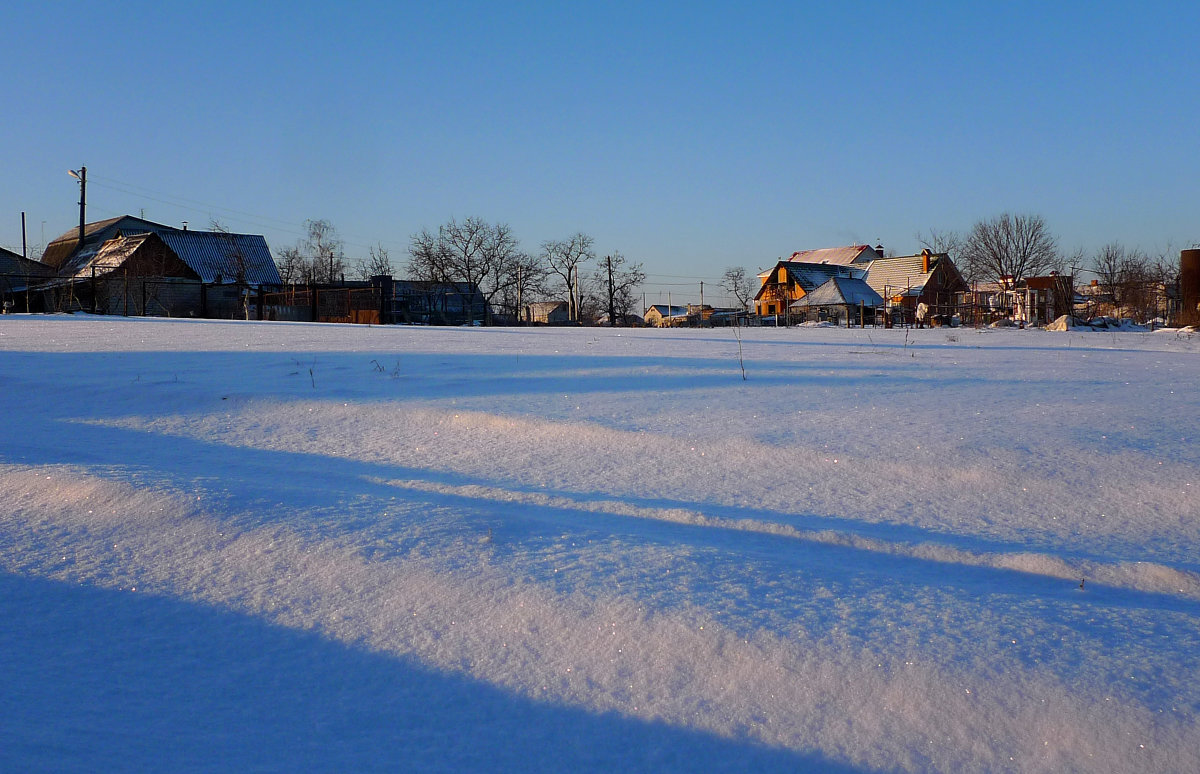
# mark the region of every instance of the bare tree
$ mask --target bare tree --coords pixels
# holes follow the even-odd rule
[[[1128,249],[1117,243],[1111,243],[1102,247],[1093,259],[1093,266],[1102,290],[1111,297],[1114,315],[1134,317],[1141,322],[1158,316],[1160,303],[1172,278],[1172,272],[1168,264],[1153,260],[1138,249]]]
[[[279,268],[281,279],[285,284],[298,283],[334,283],[344,276],[346,265],[343,242],[330,222],[322,219],[309,219],[304,222],[305,236],[299,240],[295,246],[281,249]]]
[[[277,265],[280,276],[281,282],[286,285],[300,282],[302,277],[304,260],[297,245],[283,248],[279,251]]]
[[[720,285],[724,290],[735,298],[739,306],[744,310],[748,310],[758,288],[757,278],[749,274],[743,266],[728,267],[722,276]]]
[[[580,301],[576,289],[580,280],[579,265],[595,258],[593,237],[582,233],[576,233],[568,239],[560,241],[555,240],[547,241],[542,244],[542,258],[551,273],[561,279],[568,295],[571,320],[580,320]]]
[[[337,234],[335,227],[328,221],[323,219],[308,219],[304,224],[307,234],[298,245],[305,262],[302,271],[302,279],[307,282],[322,283],[336,283],[345,273],[345,259],[342,240]]]
[[[644,282],[646,277],[641,264],[629,264],[626,258],[618,252],[614,252],[603,259],[593,276],[593,282],[603,290],[610,326],[616,326],[619,318],[623,322],[636,303],[635,291]]]
[[[962,253],[969,270],[975,273],[976,278],[995,280],[1010,287],[1028,277],[1041,275],[1061,268],[1062,262],[1055,237],[1049,231],[1043,218],[1037,215],[1013,215],[1005,213],[991,220],[977,222],[963,240]]]
[[[921,246],[936,254],[946,254],[953,261],[966,282],[971,283],[979,279],[984,274],[969,256],[964,255],[964,238],[957,232],[949,230],[940,231],[931,227],[926,233],[918,232],[915,237]]]
[[[518,281],[519,267],[524,264],[518,242],[507,224],[491,224],[481,218],[469,217],[460,223],[453,219],[438,228],[436,233],[424,229],[411,237],[409,271],[418,279],[439,283],[467,283],[476,288],[490,307],[504,290]],[[474,322],[474,312],[468,303],[468,320]]]
[[[497,297],[498,307],[512,320],[522,320],[522,309],[531,302],[538,301],[544,296],[548,270],[540,256],[521,251],[515,255],[512,263],[509,268],[510,280],[501,287]]]
[[[360,280],[368,280],[376,276],[393,276],[396,272],[390,260],[390,251],[379,242],[376,246],[369,247],[369,254],[367,259],[358,261],[357,273]]]

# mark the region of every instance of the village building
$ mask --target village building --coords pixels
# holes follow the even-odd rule
[[[522,310],[522,322],[531,324],[550,325],[566,325],[570,323],[570,307],[567,301],[544,301],[526,304]]]
[[[790,315],[793,308],[810,309],[831,309],[846,305],[840,302],[795,304],[832,279],[861,281],[880,297],[891,321],[916,322],[918,309],[930,318],[954,315],[956,308],[956,294],[968,290],[967,285],[948,255],[925,250],[916,255],[884,257],[882,246],[853,245],[845,247],[800,251],[758,275],[762,284],[754,299],[755,313],[762,316]],[[847,292],[868,307],[873,298],[840,281],[825,292],[828,299],[843,298]]]
[[[256,295],[281,283],[278,271],[263,236],[214,231],[190,231],[127,216],[84,225],[82,241],[77,230],[69,231],[47,245],[42,262],[52,270],[54,277],[38,284],[41,311],[84,311],[113,314],[219,317],[248,317]]]
[[[844,319],[846,326],[875,324],[877,310],[884,308],[884,299],[861,278],[835,276],[791,305],[790,310],[798,318],[808,322],[825,321],[837,324]]]
[[[655,304],[647,308],[643,318],[647,326],[658,327],[674,327],[687,325],[689,311],[687,306]]]
[[[31,287],[55,273],[52,267],[0,247],[0,311],[7,313],[18,311],[26,312],[31,311],[32,300]]]

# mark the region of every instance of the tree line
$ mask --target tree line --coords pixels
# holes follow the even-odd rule
[[[1011,287],[1030,277],[1043,276],[1053,272],[1073,276],[1077,286],[1089,283],[1084,275],[1091,274],[1099,290],[1106,295],[1117,314],[1146,320],[1155,317],[1163,290],[1175,285],[1179,278],[1179,254],[1170,244],[1153,254],[1115,242],[1106,244],[1090,254],[1081,248],[1066,253],[1040,215],[1004,213],[994,218],[978,221],[965,234],[933,230],[917,237],[923,247],[950,255],[968,283],[992,282]]]
[[[305,235],[294,245],[279,250],[278,268],[284,284],[335,283],[350,279],[365,280],[378,275],[394,276],[401,269],[408,279],[440,284],[468,283],[476,287],[490,308],[513,320],[523,319],[522,308],[539,301],[566,301],[571,321],[593,321],[606,314],[610,325],[619,324],[638,309],[637,291],[646,278],[641,263],[633,263],[617,251],[598,257],[592,236],[580,232],[560,240],[545,240],[535,252],[524,250],[509,225],[472,217],[459,221],[453,218],[435,229],[423,228],[410,237],[406,260],[398,267],[382,243],[369,248],[367,256],[353,263],[346,258],[344,244],[333,225],[325,220],[306,220]]]

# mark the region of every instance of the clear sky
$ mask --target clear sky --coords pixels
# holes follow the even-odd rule
[[[1092,251],[1111,240],[1153,251],[1200,242],[1200,3],[990,3],[457,3],[161,2],[23,3],[5,8],[0,169],[0,244],[21,250],[20,212],[27,212],[29,242],[39,244],[78,224],[78,186],[66,170],[88,166],[88,221],[128,213],[165,223],[221,221],[232,230],[264,234],[273,249],[296,243],[306,218],[328,218],[345,238],[351,259],[380,242],[399,264],[413,231],[471,215],[510,224],[527,250],[581,230],[594,236],[600,254],[616,250],[645,265],[651,302],[673,287],[675,300],[695,301],[702,278],[708,294],[726,266],[764,267],[795,250],[868,242],[904,253],[918,249],[917,231],[960,230],[1006,211],[1042,214],[1064,248]]]

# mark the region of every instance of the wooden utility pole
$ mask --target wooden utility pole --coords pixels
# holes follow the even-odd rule
[[[79,203],[80,209],[79,227],[78,240],[79,240],[78,249],[82,249],[84,241],[85,231],[86,188],[86,166],[81,166],[79,173],[72,170],[68,171],[70,175],[78,180],[80,184],[80,199]]]
[[[610,323],[610,327],[615,327],[616,323],[615,316],[614,287],[612,260],[612,255],[605,256],[607,274],[608,296],[608,311]]]

